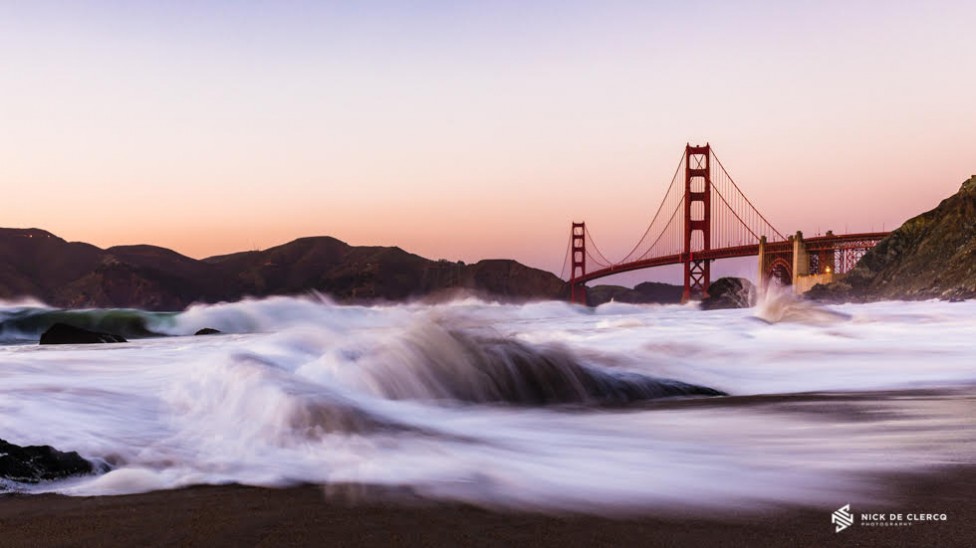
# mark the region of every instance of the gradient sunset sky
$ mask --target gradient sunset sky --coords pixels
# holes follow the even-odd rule
[[[731,174],[767,218],[783,232],[889,230],[952,194],[976,168],[976,2],[618,2],[614,1],[492,2],[156,2],[0,1],[0,226],[44,228],[64,238],[102,246],[151,242],[196,257],[275,246],[300,236],[330,235],[356,245],[395,245],[430,258],[469,261],[502,256],[560,273],[571,220],[584,220],[610,259],[626,254],[641,235],[665,192],[686,143],[711,143]]]

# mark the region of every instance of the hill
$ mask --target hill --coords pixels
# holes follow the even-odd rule
[[[612,301],[635,304],[648,304],[652,303],[665,304],[676,304],[681,302],[683,287],[670,284],[654,282],[645,282],[636,285],[633,289],[621,286],[611,285],[600,285],[588,288],[587,295],[589,305],[594,306]]]
[[[39,229],[0,229],[0,300],[30,296],[59,307],[131,307],[152,310],[179,310],[195,302],[215,302],[253,296],[287,295],[317,291],[343,302],[396,301],[463,292],[510,300],[553,299],[565,292],[564,282],[554,275],[510,260],[486,260],[470,265],[445,261],[433,261],[394,247],[355,247],[331,237],[302,238],[267,250],[237,253],[197,260],[164,248],[146,245],[118,246],[104,250],[88,244],[67,241]]]
[[[909,220],[866,253],[853,270],[841,279],[827,285],[818,285],[806,294],[809,298],[850,301],[943,299],[950,300],[976,298],[976,174],[961,185],[958,193],[944,200],[935,208]]]

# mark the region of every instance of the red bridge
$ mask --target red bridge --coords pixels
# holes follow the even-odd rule
[[[573,224],[563,275],[567,264],[571,267],[569,282],[571,302],[586,304],[586,283],[596,279],[641,269],[676,264],[684,264],[684,300],[706,297],[709,288],[711,262],[718,259],[758,256],[760,285],[773,279],[793,287],[799,292],[805,291],[817,283],[829,282],[834,274],[849,271],[867,250],[890,233],[884,232],[837,235],[830,232],[823,236],[805,239],[800,232],[787,237],[770,224],[738,187],[714,153],[709,144],[702,146],[687,146],[664,198],[642,237],[630,252],[621,261],[611,262],[601,253],[583,222]]]

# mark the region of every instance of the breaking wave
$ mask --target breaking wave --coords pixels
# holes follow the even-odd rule
[[[140,338],[125,344],[77,346],[0,345],[0,434],[17,445],[49,445],[113,467],[105,474],[17,488],[28,493],[53,491],[75,495],[102,495],[232,482],[259,486],[367,484],[405,487],[421,495],[496,507],[613,513],[651,506],[830,504],[868,494],[878,473],[918,469],[919,463],[956,461],[976,436],[972,428],[972,332],[976,303],[882,303],[819,308],[784,294],[773,294],[756,309],[704,314],[689,306],[612,305],[589,309],[553,302],[514,305],[465,300],[433,305],[337,306],[322,298],[278,298],[196,306],[179,313],[108,310],[62,311],[34,303],[0,303],[4,334],[38,337],[44,323],[68,316],[95,330],[140,329],[165,336]],[[224,336],[188,337],[203,326],[221,330]],[[737,396],[713,398],[724,390]]]
[[[791,287],[785,287],[771,282],[759,295],[754,311],[755,317],[769,323],[778,323],[782,322],[799,323],[811,325],[823,325],[851,319],[849,315],[828,309],[794,294]]]
[[[38,303],[0,307],[0,342],[27,341],[38,341],[41,335],[55,323],[62,323],[85,329],[116,334],[129,338],[137,338],[157,336],[171,324],[176,313],[164,312],[150,312],[134,309],[60,309],[47,307]]]
[[[386,398],[477,403],[507,403],[523,405],[578,404],[585,405],[618,405],[672,396],[717,396],[726,394],[714,389],[667,379],[652,378],[642,374],[584,365],[566,348],[550,345],[535,347],[509,338],[483,338],[429,324],[423,329],[415,329],[397,341],[383,345],[366,358],[355,357],[361,364],[356,371],[358,382]]]

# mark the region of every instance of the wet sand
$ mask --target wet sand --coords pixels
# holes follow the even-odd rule
[[[869,527],[858,524],[836,534],[829,517],[836,508],[783,508],[760,511],[684,512],[649,511],[637,517],[619,518],[492,511],[460,504],[424,501],[406,494],[350,488],[327,491],[317,486],[271,489],[236,486],[211,486],[116,497],[67,497],[55,495],[8,495],[0,497],[0,546],[520,546],[976,546],[976,468],[956,468],[918,476],[881,479],[893,488],[894,497],[871,508],[883,512],[946,511],[949,520],[894,527]]]
[[[829,507],[785,507],[760,509],[696,510],[659,508],[624,517],[554,514],[492,510],[457,503],[426,500],[407,491],[371,487],[311,485],[279,489],[237,486],[204,486],[127,496],[69,497],[54,495],[0,495],[0,546],[574,546],[976,546],[976,468],[957,466],[932,469],[924,474],[877,477],[871,482],[885,498],[869,503],[841,500]],[[813,412],[839,420],[854,420],[865,402],[940,403],[951,400],[971,406],[975,400],[971,390],[936,390],[857,394],[798,394],[662,401],[649,403],[646,408],[665,408],[758,406],[781,412]],[[910,525],[862,525],[859,512],[946,513],[947,521],[916,522]],[[831,523],[831,513],[850,501],[857,523],[838,534]],[[971,452],[973,443],[960,438],[959,452]]]

